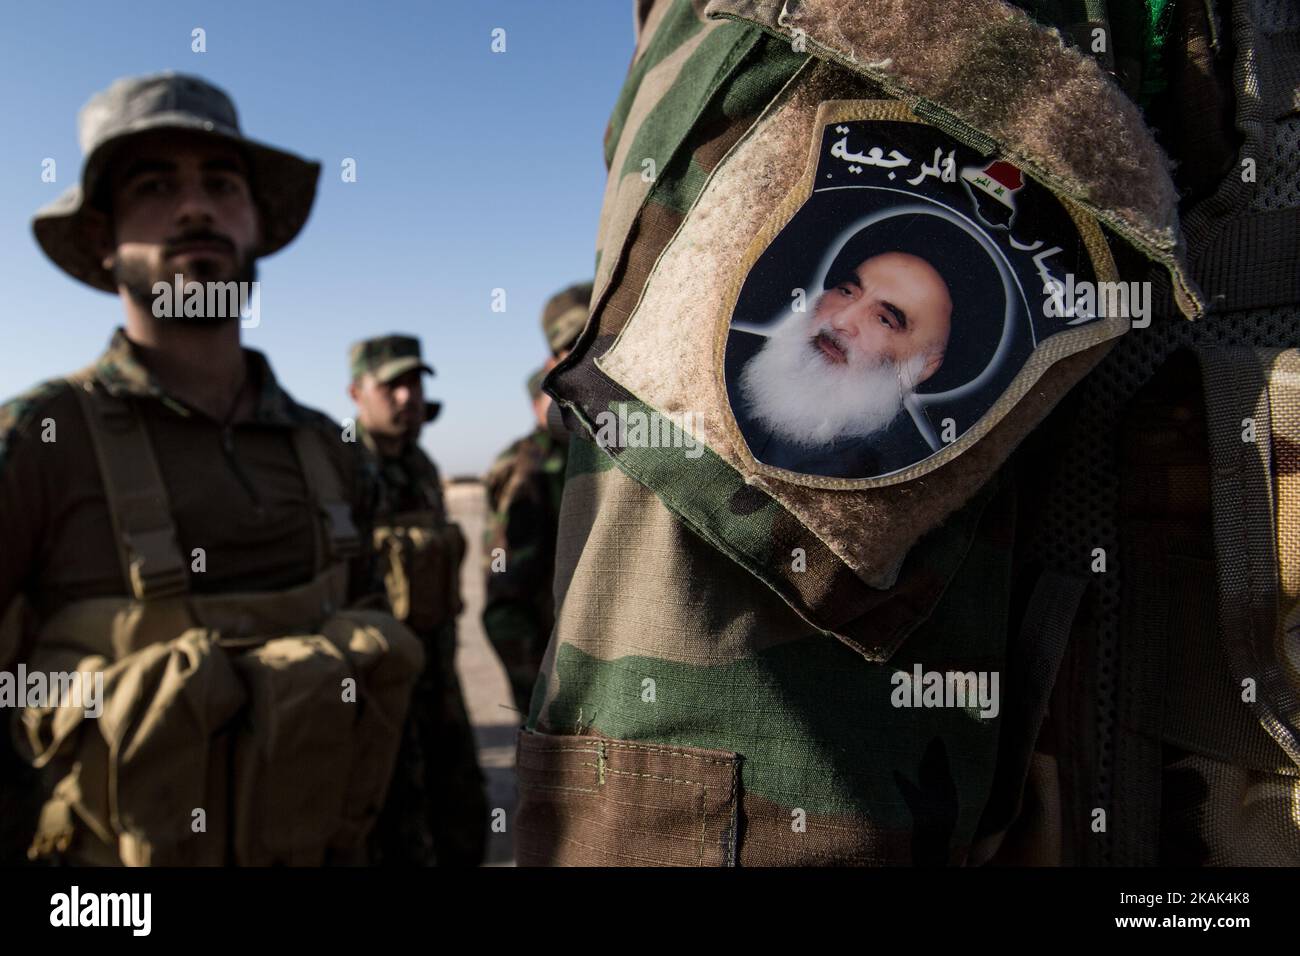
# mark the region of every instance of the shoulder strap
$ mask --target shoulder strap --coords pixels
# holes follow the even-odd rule
[[[1300,351],[1241,348],[1207,349],[1199,352],[1203,373],[1212,466],[1212,503],[1222,636],[1236,680],[1254,677],[1258,693],[1251,707],[1260,723],[1292,760],[1300,767],[1300,702],[1293,682],[1295,662],[1287,662],[1287,625],[1295,626],[1296,598],[1300,593],[1300,548],[1300,495],[1296,486],[1300,469]]]
[[[351,506],[344,492],[343,482],[338,470],[331,461],[322,436],[316,429],[309,426],[300,426],[293,430],[293,443],[313,502],[319,515],[324,518],[324,527],[317,535],[317,570],[322,569],[327,563],[349,559],[359,554],[361,545],[359,533],[352,519]]]
[[[1291,688],[1300,688],[1300,350],[1289,349],[1279,353],[1274,362],[1269,391],[1276,480],[1277,510],[1277,547],[1283,620],[1277,632],[1276,650],[1289,678]]]
[[[185,594],[188,590],[186,566],[179,547],[166,490],[145,426],[129,401],[109,395],[88,376],[74,376],[68,379],[81,405],[92,440],[113,525],[126,585],[136,600],[151,601]]]

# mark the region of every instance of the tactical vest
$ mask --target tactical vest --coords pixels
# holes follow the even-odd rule
[[[1044,731],[1030,762],[1021,842],[1050,847],[1052,861],[1090,865],[1300,865],[1300,630],[1297,450],[1300,446],[1300,195],[1300,86],[1300,16],[1283,4],[1240,0],[1221,8],[1235,44],[1235,126],[1245,139],[1217,191],[1190,209],[1183,220],[1191,269],[1213,306],[1198,323],[1172,317],[1124,337],[1045,427],[1068,437],[1048,460],[1027,448],[1027,460],[1050,465],[1044,514],[1031,548],[1041,568],[1022,645],[1039,663],[1063,656]],[[1092,573],[1079,573],[1092,555]]]
[[[431,507],[391,514],[381,519],[373,532],[373,545],[380,558],[390,605],[396,617],[418,634],[427,634],[453,622],[463,607],[460,591],[460,570],[467,544],[458,525],[447,520],[442,509]],[[422,489],[427,501],[440,492],[436,489]]]
[[[130,401],[111,396],[82,375],[71,380],[82,406],[96,452],[129,597],[77,600],[42,622],[28,666],[33,670],[103,672],[103,713],[95,720],[74,706],[28,708],[21,714],[26,758],[43,772],[50,791],[29,856],[59,854],[77,863],[113,865],[317,865],[329,861],[358,861],[389,784],[411,689],[424,660],[418,639],[386,613],[347,609],[347,563],[360,546],[339,477],[318,434],[302,426],[291,437],[316,512],[315,577],[301,586],[275,593],[191,594],[163,480],[144,424]]]

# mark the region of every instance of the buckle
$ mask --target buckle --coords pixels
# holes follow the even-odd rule
[[[188,590],[187,572],[171,527],[151,531],[125,533],[124,537],[130,557],[129,574],[135,597],[141,600],[154,600],[182,595]]]

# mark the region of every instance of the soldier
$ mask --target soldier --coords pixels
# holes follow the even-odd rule
[[[1084,21],[1082,4],[888,2],[884,0],[654,1],[639,4],[636,52],[605,137],[609,170],[590,319],[572,352],[546,379],[572,433],[556,563],[557,620],[518,749],[517,858],[521,864],[1300,863],[1294,796],[1300,761],[1296,468],[1297,400],[1297,229],[1295,6],[1250,0],[1123,10],[1122,22]],[[933,232],[935,261],[979,294],[958,296],[942,362],[923,385],[897,378],[901,416],[923,441],[902,460],[863,454],[842,471],[824,467],[829,417],[799,395],[817,468],[763,460],[742,429],[757,382],[736,388],[745,360],[793,314],[806,321],[789,359],[828,389],[849,395],[875,360],[853,341],[915,342],[911,311],[870,275],[839,285],[829,266],[868,229],[893,250],[915,222]],[[853,304],[854,322],[836,324],[820,295]],[[612,437],[596,427],[609,414],[626,424]]]
[[[489,518],[485,534],[486,598],[482,621],[488,637],[504,665],[518,711],[525,716],[554,619],[552,591],[556,534],[567,458],[565,443],[546,428],[550,399],[540,388],[545,374],[567,354],[585,322],[590,298],[591,283],[573,285],[552,297],[543,309],[542,328],[553,355],[527,382],[537,427],[500,454],[486,476]]]
[[[418,639],[386,612],[354,608],[383,602],[360,538],[369,533],[375,483],[362,457],[330,419],[295,402],[277,382],[264,355],[240,346],[239,305],[255,275],[255,260],[287,245],[303,227],[313,203],[319,165],[244,137],[228,95],[197,77],[171,73],[118,80],[81,110],[79,127],[86,158],[80,183],[34,217],[35,238],[54,263],[77,280],[120,297],[126,320],[97,362],[67,378],[48,381],[0,408],[0,603],[12,625],[0,643],[0,671],[14,666],[60,685],[66,693],[28,696],[15,723],[18,752],[37,773],[38,789],[5,788],[9,851],[21,837],[31,858],[132,865],[364,862],[365,841],[388,787],[410,690],[423,662]]]
[[[426,667],[417,684],[389,805],[375,838],[386,862],[464,866],[479,866],[485,851],[487,809],[483,778],[478,766],[476,744],[455,668],[456,618],[462,607],[459,577],[465,546],[458,524],[448,521],[438,469],[417,443],[421,429],[438,415],[441,404],[424,400],[422,375],[434,372],[421,358],[420,342],[414,337],[394,334],[357,342],[350,348],[351,397],[357,406],[357,434],[378,463],[381,491],[374,532],[374,543],[393,612],[425,643]]]

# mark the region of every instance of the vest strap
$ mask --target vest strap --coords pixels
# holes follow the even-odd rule
[[[1295,266],[1300,260],[1300,208],[1290,208],[1241,216],[1229,220],[1200,250],[1192,266],[1194,276],[1215,308],[1222,311],[1233,311],[1275,308],[1300,302],[1300,270]]]
[[[1281,482],[1282,494],[1275,492],[1274,470],[1287,463],[1294,466],[1295,445],[1300,439],[1300,388],[1293,380],[1300,372],[1300,358],[1295,351],[1238,347],[1200,350],[1212,466],[1212,502],[1221,631],[1235,680],[1255,679],[1256,699],[1250,706],[1259,721],[1292,761],[1300,767],[1300,700],[1288,677],[1285,654],[1278,651],[1286,636],[1283,619],[1294,614],[1279,613],[1283,594],[1280,586],[1278,524],[1292,532],[1293,517],[1274,518],[1296,510],[1294,479]],[[1282,562],[1294,578],[1297,554],[1288,554]],[[1243,433],[1253,425],[1253,442]],[[1278,447],[1284,450],[1282,460],[1275,460]]]
[[[183,595],[188,591],[187,568],[180,550],[165,485],[144,424],[129,400],[118,398],[97,387],[92,378],[71,378],[70,382],[79,400],[91,436],[112,521],[127,589],[137,600],[150,601]]]
[[[301,427],[293,429],[293,442],[312,499],[318,514],[325,518],[324,529],[318,533],[317,570],[321,570],[327,563],[353,558],[361,553],[360,535],[352,519],[351,506],[345,495],[340,475],[331,462],[322,436],[312,427]]]

